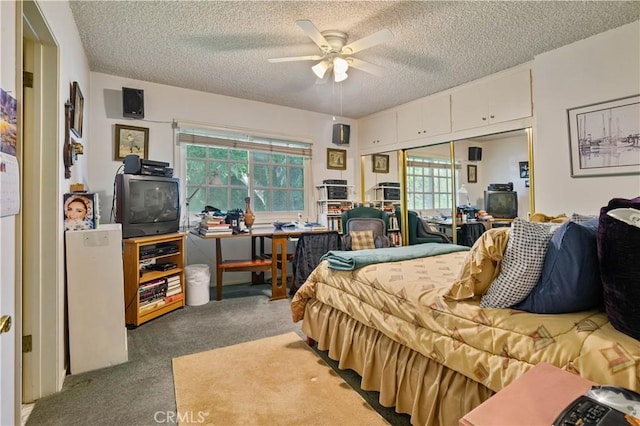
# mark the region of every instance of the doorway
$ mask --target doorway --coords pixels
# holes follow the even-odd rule
[[[28,403],[60,390],[64,377],[63,361],[65,357],[63,308],[64,292],[61,266],[62,240],[60,227],[59,196],[60,190],[59,145],[59,67],[58,63],[59,49],[38,5],[33,1],[23,1],[22,70],[26,72],[25,85],[22,98],[22,208],[19,218],[19,233],[18,240],[22,242],[21,253],[16,269],[17,280],[22,283],[22,334],[24,342],[30,342],[30,349],[22,352],[22,402]]]

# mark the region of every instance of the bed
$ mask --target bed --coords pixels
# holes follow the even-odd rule
[[[419,246],[447,246],[455,248],[415,254],[418,246],[403,247],[411,256],[390,257],[389,253],[399,248],[368,250],[360,255],[369,259],[361,264],[349,257],[336,264],[327,256],[293,297],[291,308],[294,321],[303,321],[302,331],[333,359],[338,360],[340,369],[352,369],[362,376],[361,389],[380,391],[379,400],[383,406],[394,406],[397,412],[410,414],[413,425],[455,425],[462,416],[540,362],[549,363],[598,383],[622,386],[640,392],[640,341],[616,330],[600,308],[560,314],[539,314],[511,308],[485,308],[478,297],[456,300],[444,297],[451,294],[452,286],[470,256],[468,247],[432,243]]]

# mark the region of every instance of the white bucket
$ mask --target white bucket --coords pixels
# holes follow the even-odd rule
[[[210,269],[208,264],[193,264],[185,267],[186,283],[186,304],[190,306],[198,306],[208,303],[210,299],[209,291],[210,277]]]

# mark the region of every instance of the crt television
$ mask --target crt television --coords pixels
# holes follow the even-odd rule
[[[517,217],[518,213],[518,199],[516,191],[494,191],[486,190],[484,193],[484,209],[487,213],[495,218],[513,219]]]
[[[123,238],[157,235],[178,232],[180,224],[180,213],[179,180],[175,178],[145,175],[123,174],[117,174],[116,179],[115,195],[116,199],[116,222],[121,224]]]

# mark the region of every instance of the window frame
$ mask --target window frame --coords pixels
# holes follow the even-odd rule
[[[406,183],[407,181],[406,190],[407,208],[411,210],[421,211],[426,210],[443,211],[451,211],[455,206],[456,201],[454,183],[458,181],[461,167],[458,161],[454,161],[455,169],[455,176],[450,173],[451,169],[452,161],[449,159],[434,157],[414,156],[407,157]],[[419,191],[411,190],[411,180],[417,177],[429,178],[431,186],[431,191]],[[451,205],[444,207],[436,206],[436,198],[444,195],[446,196],[448,201]],[[441,186],[436,184],[436,179],[444,178],[448,181],[445,185],[447,191],[436,191],[436,187]],[[418,175],[410,171],[417,167],[430,170],[431,174],[426,174]],[[424,195],[430,196],[433,204],[433,207],[424,207]],[[416,196],[420,194],[423,196],[423,204],[420,208],[415,206]],[[436,176],[435,170],[445,170],[449,176]],[[415,188],[416,184],[414,180],[413,187]]]
[[[200,142],[208,139],[209,143],[195,143],[182,141],[179,130],[176,136],[177,148],[175,152],[178,157],[182,193],[181,206],[186,215],[190,214],[188,210],[187,199],[193,194],[195,185],[191,184],[187,185],[187,146],[192,145],[208,148],[237,149],[249,152],[247,162],[249,168],[248,173],[247,195],[252,197],[251,206],[256,216],[256,224],[270,224],[275,221],[295,221],[301,213],[305,218],[309,218],[314,209],[314,203],[310,194],[313,194],[311,144],[307,142],[307,147],[301,150],[308,155],[298,155],[302,158],[303,180],[302,188],[304,209],[278,212],[271,211],[267,212],[254,209],[252,170],[253,152],[260,152],[270,154],[297,155],[285,146],[287,140],[267,139],[267,143],[263,142],[256,142],[255,149],[251,149],[251,142],[243,141],[239,142],[237,148],[234,141],[226,140],[220,144],[215,143],[222,140],[218,137],[205,138],[198,138]],[[268,149],[269,141],[276,140],[280,147],[284,146],[285,152],[279,152],[277,146],[274,150]],[[211,183],[205,183],[199,191],[206,191],[210,188],[218,186]],[[206,174],[211,159],[204,158]],[[305,142],[292,141],[292,145],[304,146]],[[191,223],[198,218],[193,212],[189,218]],[[296,189],[289,187],[283,190],[290,192]],[[270,162],[269,170],[273,170],[274,164]],[[244,202],[241,206],[235,207],[245,210]],[[228,206],[215,206],[223,210]],[[232,188],[231,184],[226,184],[226,188]],[[288,164],[282,164],[286,167],[292,167]],[[269,190],[278,190],[270,186]],[[225,161],[232,162],[228,157]]]

